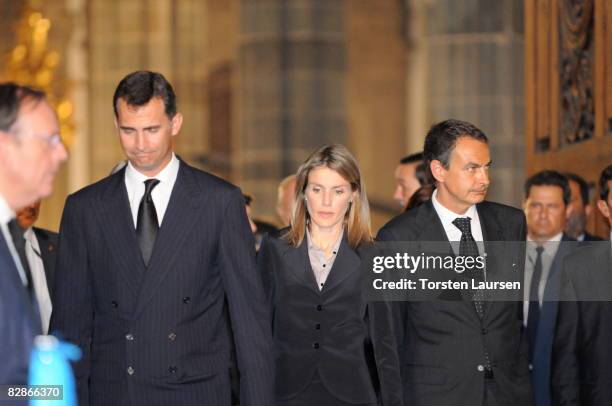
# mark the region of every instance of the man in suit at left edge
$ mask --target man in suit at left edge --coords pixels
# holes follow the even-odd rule
[[[189,166],[174,155],[172,143],[181,128],[182,116],[177,110],[173,88],[160,73],[139,70],[128,75],[118,84],[113,100],[116,124],[121,145],[129,161],[124,169],[69,196],[66,202],[61,224],[52,318],[50,332],[58,331],[83,349],[83,359],[75,365],[79,403],[83,405],[230,405],[229,359],[231,337],[235,342],[237,363],[241,378],[241,406],[268,406],[273,404],[273,367],[269,313],[260,279],[256,273],[254,246],[241,193],[238,188],[212,175]]]
[[[33,286],[23,247],[15,236],[18,226],[15,215],[16,211],[53,192],[53,180],[61,163],[67,159],[67,153],[59,135],[59,125],[56,114],[41,91],[11,83],[0,84],[0,173],[0,376],[0,385],[27,384],[28,364],[34,337],[41,332],[41,328]]]

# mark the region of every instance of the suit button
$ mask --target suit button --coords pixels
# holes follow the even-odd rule
[[[320,346],[318,342],[316,342],[313,344],[313,348],[315,349],[319,349]]]
[[[117,308],[118,306],[118,302],[114,300],[110,302],[112,303],[111,304],[113,308]]]
[[[177,371],[177,367],[173,366],[172,366],[168,368],[168,372],[172,374],[175,374]]]
[[[482,332],[483,335],[486,335],[488,333],[488,329],[486,328],[482,328],[481,332]]]
[[[182,300],[184,304],[186,304],[190,303],[191,299],[190,297],[184,297]]]
[[[134,340],[134,336],[132,334],[128,333],[129,334],[126,334],[125,338],[127,339],[125,340],[132,341]]]
[[[133,367],[131,366],[130,365],[127,369],[127,373],[130,375],[133,375],[135,371]]]
[[[531,372],[533,369],[533,365],[531,363],[528,365],[528,368]]]
[[[485,368],[484,367],[483,365],[479,365],[478,364],[477,369],[479,372],[483,372]]]
[[[322,305],[318,304],[320,305],[317,305],[316,310],[318,311],[322,311],[323,309]]]
[[[315,326],[316,331],[317,330],[320,330],[321,326],[320,322],[319,324],[318,322]]]
[[[171,341],[174,341],[176,339],[176,335],[175,333],[171,333],[168,335],[168,339]]]

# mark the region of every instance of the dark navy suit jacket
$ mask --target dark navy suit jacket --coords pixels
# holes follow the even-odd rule
[[[148,268],[144,265],[135,232],[122,170],[68,197],[61,224],[52,318],[50,331],[59,331],[83,349],[84,357],[76,366],[80,404],[98,405],[183,405],[196,404],[221,406],[230,404],[229,362],[231,335],[236,343],[237,364],[241,375],[241,406],[270,406],[273,402],[273,369],[270,317],[261,281],[256,272],[253,236],[249,227],[242,195],[237,187],[182,162],[155,244]]]
[[[532,367],[532,379],[535,401],[536,406],[551,406],[551,357],[557,318],[560,282],[561,267],[566,256],[572,252],[577,244],[574,240],[564,235],[553,260],[551,264],[544,292],[544,295],[540,311],[539,321],[535,341],[535,347],[533,350],[533,359],[530,360]]]
[[[41,331],[39,315],[30,301],[26,290],[19,277],[18,271],[2,233],[0,231],[0,384],[6,385],[11,384],[27,384],[28,367],[33,340]]]
[[[559,306],[552,360],[552,405],[591,406],[612,405],[612,351],[610,350],[612,341],[612,250],[608,241],[581,246],[565,258],[561,272],[560,283],[561,300]]]

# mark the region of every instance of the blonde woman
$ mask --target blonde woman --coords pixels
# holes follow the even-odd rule
[[[273,330],[276,361],[276,406],[400,405],[402,396],[398,361],[388,307],[385,303],[366,303],[362,297],[360,268],[361,264],[360,253],[372,247],[369,208],[365,189],[356,160],[344,146],[332,145],[319,148],[299,168],[296,178],[296,198],[290,227],[275,238],[269,237],[264,241],[258,259],[258,265],[266,283],[273,311]]]

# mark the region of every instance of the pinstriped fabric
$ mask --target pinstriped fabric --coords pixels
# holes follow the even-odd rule
[[[60,232],[54,308],[51,327],[80,345],[86,356],[75,367],[79,383],[80,404],[103,405],[181,405],[185,404],[230,405],[229,364],[230,338],[233,333],[241,379],[242,405],[267,406],[273,404],[273,367],[269,316],[260,280],[255,272],[254,247],[240,191],[222,180],[181,163],[179,174],[148,267],[145,271],[130,215],[122,171],[69,197],[65,208]],[[228,325],[226,313],[230,315],[232,330]]]

